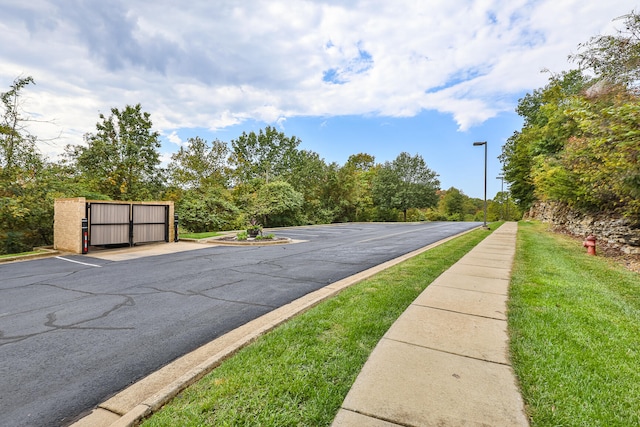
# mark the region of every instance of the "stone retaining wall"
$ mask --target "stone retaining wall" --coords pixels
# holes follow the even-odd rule
[[[627,218],[605,214],[587,215],[574,211],[565,205],[554,202],[537,202],[524,217],[534,219],[551,224],[554,228],[563,230],[577,236],[584,237],[593,234],[599,241],[603,241],[627,254],[640,254],[640,223],[635,223]]]

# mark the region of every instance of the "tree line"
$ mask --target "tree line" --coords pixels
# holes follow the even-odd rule
[[[351,155],[345,164],[328,163],[313,151],[300,149],[301,140],[269,126],[256,132],[244,132],[229,143],[217,140],[207,141],[199,137],[190,138],[172,156],[166,168],[161,165],[159,132],[153,130],[150,114],[143,111],[140,104],[111,109],[108,115],[100,113],[95,132],[84,135],[84,144],[67,145],[59,161],[49,161],[37,149],[37,137],[28,132],[29,117],[22,108],[21,92],[35,81],[30,76],[15,79],[8,91],[1,94],[2,110],[0,129],[0,253],[16,253],[53,242],[53,200],[63,197],[85,197],[91,200],[174,200],[182,230],[194,232],[242,229],[252,221],[267,227],[340,222],[367,221],[477,220],[482,216],[483,200],[470,198],[457,188],[441,191],[437,174],[429,168],[421,155],[402,152],[392,161],[377,164],[373,155],[362,153]],[[509,201],[505,194],[500,194],[489,204],[489,219],[497,219],[509,212]],[[511,218],[518,215],[517,208],[511,203]]]
[[[504,146],[501,157],[505,178],[511,185],[511,193],[521,209],[528,210],[536,201],[552,201],[559,202],[584,213],[603,212],[626,216],[640,223],[640,15],[632,12],[618,19],[624,24],[615,35],[597,36],[580,45],[578,53],[569,57],[580,67],[550,77],[547,85],[528,94],[520,100],[516,111],[524,118],[523,128],[512,135]]]

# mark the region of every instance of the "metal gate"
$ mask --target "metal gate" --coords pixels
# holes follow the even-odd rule
[[[150,205],[103,203],[87,203],[87,216],[89,224],[89,244],[95,246],[118,244],[126,244],[133,245],[139,243],[169,241],[169,205]]]
[[[134,204],[132,207],[132,244],[147,242],[169,241],[168,226],[169,207],[166,205],[142,205]]]
[[[89,244],[96,246],[102,245],[130,243],[130,204],[91,203],[87,205],[87,218],[89,218]]]

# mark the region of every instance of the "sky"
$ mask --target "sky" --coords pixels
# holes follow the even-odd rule
[[[522,119],[514,112],[519,99],[546,84],[550,76],[578,67],[567,58],[594,35],[613,34],[622,24],[618,18],[640,8],[640,0],[306,0],[190,0],[186,2],[163,0],[29,0],[0,0],[0,92],[6,92],[17,77],[32,76],[36,84],[23,90],[23,111],[34,120],[29,131],[40,138],[39,149],[54,161],[66,144],[82,145],[85,133],[95,133],[100,114],[110,115],[110,110],[140,103],[161,136],[164,164],[189,138],[198,136],[208,141],[218,139],[229,143],[242,134],[272,126],[301,140],[300,149],[315,151],[328,163],[344,164],[351,154],[368,153],[380,164],[394,159],[402,152],[422,156],[429,168],[437,173],[443,190],[454,186],[471,197],[484,198],[484,146],[473,146],[473,142],[487,141],[487,199],[504,188],[498,156],[507,139],[522,127]]]

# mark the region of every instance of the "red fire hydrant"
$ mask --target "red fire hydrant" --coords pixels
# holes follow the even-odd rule
[[[590,255],[596,255],[596,237],[592,235],[589,235],[583,243],[583,247],[587,247],[587,254]]]

